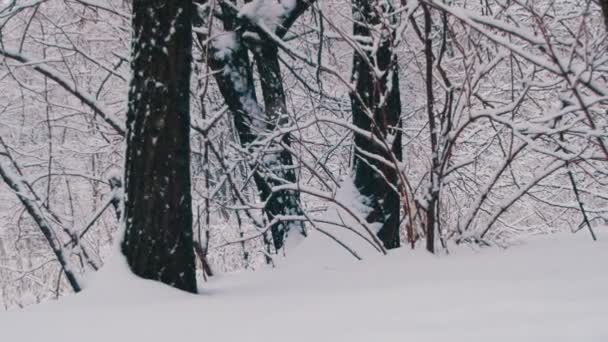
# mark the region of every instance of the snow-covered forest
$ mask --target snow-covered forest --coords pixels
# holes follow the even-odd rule
[[[608,3],[604,0],[101,0],[0,0],[0,310],[17,309],[83,291],[111,256],[121,255],[134,273],[193,293],[206,286],[222,291],[213,279],[231,273],[269,272],[281,265],[289,269],[289,258],[332,264],[331,258],[374,261],[361,269],[394,267],[420,278],[427,270],[424,252],[457,264],[459,252],[480,251],[462,262],[485,258],[484,250],[507,249],[546,234],[576,240],[580,251],[596,248],[605,235],[608,216]],[[606,267],[598,260],[595,269],[606,274]],[[429,266],[428,272],[448,270]]]

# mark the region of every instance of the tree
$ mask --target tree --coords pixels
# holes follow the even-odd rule
[[[599,0],[600,5],[602,8],[604,19],[605,28],[608,30],[608,0]]]
[[[122,249],[133,272],[141,277],[160,281],[185,291],[196,292],[195,263],[193,244],[190,161],[190,117],[189,100],[192,38],[191,19],[192,5],[189,0],[159,1],[145,0],[135,0],[133,4],[133,26],[132,59],[131,64],[133,76],[130,87],[127,120],[127,149],[125,175],[125,210],[126,228]]]
[[[355,159],[354,164],[355,174],[354,183],[366,200],[365,204],[371,208],[366,218],[369,223],[379,223],[380,227],[377,234],[387,249],[400,247],[399,225],[400,215],[399,172],[396,161],[402,159],[401,133],[398,128],[400,124],[401,108],[398,67],[392,47],[396,35],[386,21],[390,21],[388,14],[393,10],[379,1],[353,0],[354,35],[371,44],[357,48],[354,55],[353,70],[353,79],[357,89],[351,95],[353,122],[357,127],[369,132],[378,138],[379,144],[372,143],[368,137],[361,134],[355,134]],[[376,27],[381,27],[378,33]]]
[[[265,203],[264,211],[269,220],[274,222],[271,226],[273,245],[277,251],[281,249],[289,232],[306,235],[304,223],[300,220],[274,219],[284,217],[302,216],[299,192],[287,190],[274,191],[272,187],[296,183],[297,179],[293,157],[288,150],[290,146],[290,134],[284,134],[267,146],[266,139],[278,129],[286,127],[291,123],[286,104],[286,96],[279,62],[278,49],[272,35],[279,39],[283,38],[291,26],[309,7],[312,1],[297,0],[290,6],[265,0],[250,3],[242,11],[242,16],[227,2],[222,2],[223,21],[225,32],[212,40],[208,61],[214,73],[219,89],[232,113],[241,144],[257,157],[250,167],[254,170],[254,180],[262,199]],[[253,74],[253,66],[249,56],[250,47],[257,65],[263,99],[264,109],[259,103],[256,95]],[[269,11],[272,7],[276,12],[275,17],[267,23],[259,19],[266,15],[256,11]],[[259,35],[259,40],[248,41],[243,37],[249,32]],[[273,25],[277,27],[272,31],[268,27]],[[238,31],[234,25],[238,23]]]

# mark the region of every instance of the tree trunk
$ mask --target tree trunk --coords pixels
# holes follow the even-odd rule
[[[608,30],[608,0],[599,0],[600,5],[602,9],[604,19],[605,29]]]
[[[254,53],[260,79],[261,87],[264,100],[268,132],[273,132],[277,126],[287,126],[290,122],[287,110],[285,94],[278,56],[277,48],[274,43],[264,42]],[[292,155],[282,147],[276,145],[269,148],[275,152],[265,153],[265,164],[266,172],[271,173],[274,177],[267,176],[269,186],[278,186],[282,183],[296,183],[297,181]],[[270,193],[267,197],[266,211],[270,221],[278,215],[303,216],[300,206],[300,196],[298,192],[290,191],[281,191],[274,193]],[[306,235],[303,221],[276,222],[271,228],[274,245],[278,249],[282,247],[286,235],[289,231],[296,232]],[[286,134],[280,139],[283,144],[290,146],[290,134]],[[274,180],[274,178],[282,179],[286,182]]]
[[[133,0],[133,26],[132,59],[131,64],[133,75],[130,88],[127,121],[127,149],[125,175],[125,212],[126,228],[122,249],[133,272],[144,278],[156,280],[189,292],[196,293],[195,260],[193,245],[192,214],[191,208],[189,91],[190,87],[192,37],[191,24],[192,3],[188,0],[156,1],[150,0]]]
[[[430,134],[431,152],[432,153],[431,162],[430,182],[426,218],[426,250],[435,254],[435,233],[439,224],[439,193],[440,179],[439,175],[440,171],[439,155],[438,134],[437,125],[435,121],[434,105],[433,78],[433,66],[434,58],[432,48],[432,40],[431,35],[432,23],[432,19],[430,11],[426,5],[422,5],[424,16],[425,71],[426,75],[425,85],[426,89],[427,103],[426,107]]]
[[[258,103],[253,78],[253,69],[248,50],[242,37],[242,32],[231,31],[237,18],[232,18],[227,7],[222,8],[227,11],[224,15],[224,26],[227,32],[212,41],[208,58],[208,62],[214,72],[215,78],[221,93],[233,115],[241,144],[252,152],[259,152],[256,142],[274,131],[277,125],[285,124],[288,119],[283,83],[275,44],[269,41],[261,43],[254,54],[258,68],[265,108]],[[286,183],[295,183],[297,179],[293,164],[293,159],[289,152],[282,148],[277,143],[270,146],[261,159],[261,165],[251,165],[256,169],[254,179],[262,200],[266,202],[264,211],[270,222],[278,215],[302,215],[299,193],[292,191],[273,192],[271,188]],[[276,250],[280,250],[284,245],[285,238],[290,231],[294,234],[306,234],[303,221],[279,221],[271,227],[273,243]],[[288,18],[290,26],[297,16],[308,7],[304,3]],[[289,145],[291,140],[288,134],[281,138],[282,143]],[[285,35],[285,26],[278,25],[282,27],[280,35]]]
[[[355,52],[353,66],[353,79],[356,85],[356,93],[351,95],[353,122],[358,127],[371,132],[383,141],[387,141],[389,151],[385,148],[371,144],[368,138],[359,134],[355,135],[355,159],[354,163],[355,175],[354,181],[361,194],[366,197],[366,204],[371,210],[367,217],[368,222],[381,224],[377,235],[387,249],[400,247],[399,225],[400,221],[400,196],[398,192],[398,170],[377,160],[369,155],[378,156],[388,161],[402,160],[401,133],[397,128],[400,124],[401,108],[397,65],[392,49],[393,31],[387,37],[383,37],[377,51],[371,51],[372,45]],[[353,14],[357,20],[354,25],[354,34],[359,37],[373,37],[369,27],[380,25],[380,16],[389,15],[390,9],[386,8],[378,14],[379,1],[353,0]],[[382,76],[378,77],[372,67],[376,67],[382,72]],[[387,99],[382,102],[383,96]]]

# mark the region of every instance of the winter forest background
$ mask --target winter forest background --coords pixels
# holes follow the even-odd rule
[[[605,0],[482,0],[478,1],[404,0],[256,0],[250,1],[194,0],[191,16],[193,41],[191,53],[190,110],[191,181],[194,245],[199,276],[263,267],[289,252],[304,231],[316,231],[335,241],[335,248],[360,259],[364,247],[381,254],[394,247],[424,249],[446,255],[456,245],[509,247],[531,235],[568,231],[589,235],[590,242],[606,223],[608,207],[608,130],[608,63]],[[144,40],[132,34],[132,0],[0,0],[0,187],[0,302],[5,310],[41,302],[74,291],[66,269],[78,277],[100,268],[112,249],[122,214],[123,171],[126,157],[128,96],[132,81],[131,62],[146,71],[146,63],[129,53],[171,55],[165,46],[174,32],[172,18],[163,18]],[[162,8],[162,1],[135,1],[153,8]],[[163,104],[162,95],[149,102]]]

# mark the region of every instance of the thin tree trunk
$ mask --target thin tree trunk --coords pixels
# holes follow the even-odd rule
[[[277,126],[281,127],[289,124],[285,94],[276,45],[267,42],[254,51],[254,55],[260,78],[261,87],[264,100],[267,122],[267,131],[272,132]],[[281,191],[276,193],[270,193],[267,197],[266,211],[270,221],[278,215],[303,215],[300,205],[300,196],[298,192],[290,191]],[[297,177],[293,165],[293,159],[291,154],[277,144],[270,149],[277,151],[265,155],[266,164],[265,168],[277,177],[291,183],[296,183]],[[286,234],[290,231],[294,233],[298,232],[306,236],[306,232],[303,221],[276,222],[271,228],[273,241],[275,248],[280,249],[283,245]],[[266,177],[270,186],[278,186],[282,183],[270,177]],[[282,138],[283,143],[290,147],[290,135],[286,134]]]
[[[432,19],[430,11],[426,5],[422,5],[425,20],[424,31],[426,79],[427,113],[429,125],[432,158],[431,163],[430,181],[426,223],[426,250],[435,254],[435,235],[439,222],[439,169],[438,130],[436,126],[434,110],[433,73],[433,57],[431,32],[432,24]]]
[[[0,158],[0,178],[12,189],[19,199],[44,236],[51,249],[58,261],[67,280],[74,292],[79,292],[82,288],[77,278],[75,271],[70,262],[68,253],[62,246],[61,242],[56,236],[49,222],[44,215],[43,210],[39,205],[41,201],[32,199],[39,197],[28,190],[32,189],[21,179],[21,176],[11,171],[9,166]],[[3,153],[0,153],[1,158]]]
[[[192,223],[190,166],[190,132],[189,91],[190,86],[192,38],[191,23],[192,2],[188,0],[157,1],[147,0],[135,0],[133,4],[133,26],[134,34],[131,65],[133,74],[130,88],[127,121],[127,149],[125,175],[125,212],[126,228],[122,249],[133,272],[144,278],[156,280],[189,292],[196,293],[195,262]]]
[[[367,138],[359,135],[355,135],[355,159],[354,163],[355,177],[354,181],[361,194],[366,197],[366,201],[371,210],[367,217],[367,222],[380,224],[378,236],[387,249],[400,247],[399,225],[400,221],[400,196],[398,192],[398,171],[373,158],[369,154],[380,156],[386,160],[392,160],[390,153],[398,160],[402,159],[401,132],[397,129],[400,124],[401,107],[398,76],[398,69],[391,46],[392,37],[385,37],[375,52],[365,49],[365,56],[358,51],[354,54],[353,79],[356,85],[356,94],[351,94],[353,121],[356,126],[371,132],[383,140],[392,135],[392,141],[388,140],[390,144],[390,152],[378,146],[370,144]],[[361,37],[373,38],[369,27],[380,24],[379,15],[388,14],[389,11],[375,12],[379,7],[377,1],[353,0],[353,17],[360,19],[354,23],[354,35]],[[382,77],[377,77],[373,69],[375,65],[382,73]],[[387,99],[382,103],[384,95]]]
[[[604,18],[605,29],[608,30],[608,0],[599,0],[600,6],[601,6]]]
[[[224,28],[228,31],[212,41],[208,57],[208,62],[214,72],[215,78],[221,93],[233,115],[241,144],[254,153],[260,147],[255,145],[259,139],[274,131],[277,125],[285,124],[288,118],[282,78],[275,43],[268,41],[263,43],[254,55],[258,68],[264,103],[264,110],[258,101],[253,80],[253,69],[248,50],[241,36],[242,32],[232,31],[238,18],[231,18],[228,6],[223,6],[224,14]],[[251,165],[256,168],[254,179],[262,200],[266,202],[264,211],[270,222],[278,215],[302,215],[299,193],[292,191],[281,191],[274,193],[271,188],[285,183],[277,179],[294,184],[297,180],[293,164],[293,157],[284,149],[280,148],[278,143],[270,146],[271,153],[264,150],[260,165]],[[276,250],[280,250],[289,231],[295,234],[306,234],[303,221],[279,221],[271,227],[273,243]],[[289,27],[293,22],[308,6],[300,2],[293,15],[287,19],[288,23],[276,34],[281,36],[286,33],[285,26]],[[283,143],[290,145],[289,134],[281,138]]]

